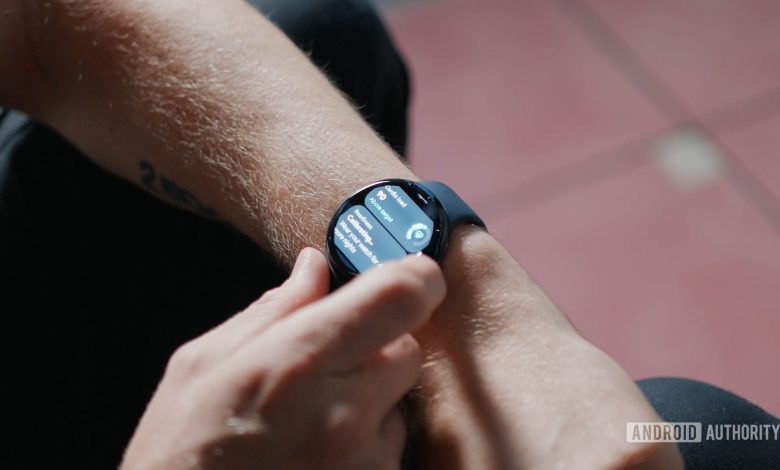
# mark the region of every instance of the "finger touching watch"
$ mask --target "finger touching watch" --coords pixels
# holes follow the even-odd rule
[[[388,179],[373,183],[359,190],[343,202],[332,219],[327,234],[327,256],[336,286],[344,283],[353,277],[385,262],[402,258],[409,254],[422,253],[441,263],[445,256],[450,236],[458,225],[471,224],[485,228],[484,222],[448,185],[437,181],[415,181],[400,179]]]

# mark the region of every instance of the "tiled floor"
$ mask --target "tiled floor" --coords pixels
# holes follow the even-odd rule
[[[481,211],[496,234],[560,305],[587,337],[618,360],[634,377],[683,376],[707,381],[735,391],[780,416],[780,141],[780,3],[773,0],[718,2],[567,0],[430,0],[402,3],[386,10],[389,23],[412,69],[414,84],[412,163],[420,174],[449,181]]]

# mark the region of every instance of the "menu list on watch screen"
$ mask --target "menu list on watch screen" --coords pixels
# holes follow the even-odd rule
[[[355,205],[343,213],[339,218],[334,229],[333,237],[336,247],[353,265],[359,272],[363,272],[373,266],[389,261],[402,258],[408,254],[424,250],[430,243],[433,233],[433,222],[400,186],[386,185],[372,189],[365,197],[362,205]]]

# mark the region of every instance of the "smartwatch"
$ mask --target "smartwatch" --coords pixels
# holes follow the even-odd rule
[[[359,274],[375,266],[416,253],[424,253],[440,263],[445,256],[450,236],[456,227],[463,224],[470,224],[485,228],[484,222],[448,185],[437,181],[424,181],[418,182],[401,179],[388,179],[373,183],[359,190],[343,202],[332,219],[327,232],[327,257],[333,276],[333,286],[337,287]]]

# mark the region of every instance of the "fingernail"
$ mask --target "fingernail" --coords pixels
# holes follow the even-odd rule
[[[409,254],[402,259],[401,262],[415,262],[414,260],[422,258],[425,255],[421,252],[415,252],[417,253],[413,253]]]
[[[423,275],[427,285],[433,291],[441,293],[442,299],[445,291],[446,293],[446,287],[440,267],[429,257],[421,252],[411,254],[403,259],[401,263],[406,263],[417,266],[412,267],[417,273]],[[437,266],[435,269],[431,269],[432,265]],[[420,270],[423,266],[426,266],[424,270]],[[423,263],[423,259],[427,260]]]

